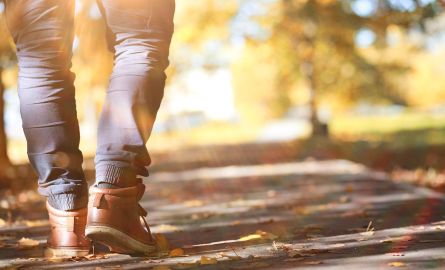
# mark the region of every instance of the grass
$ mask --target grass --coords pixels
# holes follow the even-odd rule
[[[431,129],[440,129],[445,128],[445,115],[434,115],[423,113],[407,112],[399,115],[389,116],[359,116],[347,115],[334,118],[330,126],[332,133],[337,135],[341,135],[343,134],[356,136],[369,135],[384,135],[404,131],[409,131]]]
[[[379,142],[391,142],[391,147],[400,148],[404,148],[407,146],[417,146],[445,144],[445,115],[431,115],[431,114],[409,111],[400,115],[388,116],[365,116],[343,115],[333,118],[330,124],[330,131],[333,137],[339,139],[352,141],[363,140]],[[256,139],[264,126],[258,124],[254,125],[226,123],[224,122],[211,122],[199,127],[186,129],[178,131],[160,134],[153,134],[148,143],[148,147],[150,151],[159,151],[172,150],[191,145],[220,144],[230,144],[250,142]],[[27,161],[26,152],[26,143],[21,140],[10,140],[8,150],[11,160],[17,163],[22,163]],[[86,140],[81,140],[81,149],[86,157],[94,156],[95,148],[95,142]]]

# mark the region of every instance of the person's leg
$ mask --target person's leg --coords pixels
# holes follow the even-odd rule
[[[96,185],[91,188],[86,233],[89,238],[106,245],[113,251],[124,253],[151,253],[155,247],[148,225],[142,226],[139,217],[147,215],[145,211],[138,203],[146,189],[137,175],[148,176],[147,167],[150,163],[150,158],[145,145],[149,137],[163,94],[166,76],[164,72],[168,64],[169,47],[173,31],[173,20],[175,5],[174,0],[102,0],[99,4],[107,23],[110,48],[115,52],[115,63],[99,125],[98,138],[98,147],[96,157]]]
[[[137,175],[148,176],[147,167],[150,163],[150,158],[145,145],[149,137],[163,94],[166,76],[164,71],[168,65],[169,48],[173,30],[173,20],[175,5],[174,0],[101,0],[99,4],[107,23],[110,49],[115,53],[115,64],[108,88],[106,100],[100,119],[98,131],[98,146],[96,156],[96,184],[106,184],[102,187],[131,187],[137,184]]]
[[[27,144],[29,160],[39,175],[39,192],[48,198],[47,205],[51,229],[47,244],[47,256],[67,257],[88,255],[90,247],[90,241],[85,238],[85,228],[87,215],[87,206],[88,191],[81,165],[82,161],[82,154],[79,149],[79,133],[74,94],[74,74],[70,72],[72,51],[74,4],[74,0],[6,0],[6,14],[8,26],[16,44],[19,69],[18,88],[20,100],[20,107]]]
[[[8,26],[16,44],[19,69],[18,89],[20,101],[20,109],[23,122],[23,127],[27,142],[27,149],[30,162],[37,172],[39,179],[39,192],[48,198],[49,205],[60,210],[73,210],[87,207],[88,189],[81,166],[83,158],[79,147],[79,130],[77,118],[74,91],[74,75],[70,70],[71,64],[73,33],[74,0],[7,0],[6,5],[6,14]]]

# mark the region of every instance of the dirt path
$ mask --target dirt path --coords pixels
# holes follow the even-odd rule
[[[64,261],[47,261],[43,257],[46,235],[49,229],[42,199],[33,192],[27,192],[15,197],[6,197],[0,201],[0,246],[0,264],[5,267],[24,269],[248,269],[392,269],[445,269],[445,201],[443,195],[427,189],[392,182],[384,175],[372,171],[363,166],[346,161],[333,160],[273,164],[269,165],[237,166],[195,169],[173,172],[157,172],[145,180],[148,190],[141,204],[149,211],[149,221],[153,232],[165,236],[170,244],[170,250],[177,248],[174,253],[184,252],[183,256],[176,257],[148,258],[104,253],[103,247],[97,246],[95,250],[96,254],[87,258]],[[22,236],[39,242],[28,241],[29,247],[22,247],[18,243]]]

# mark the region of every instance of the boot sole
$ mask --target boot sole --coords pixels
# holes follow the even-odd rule
[[[85,235],[93,241],[100,243],[110,248],[110,250],[118,253],[131,254],[149,254],[157,250],[155,245],[147,245],[116,229],[106,226],[94,225],[92,226],[87,226],[85,230]]]
[[[89,248],[88,250],[84,249],[68,248],[55,248],[47,247],[44,252],[45,257],[48,258],[63,258],[82,257],[87,256],[89,253]]]

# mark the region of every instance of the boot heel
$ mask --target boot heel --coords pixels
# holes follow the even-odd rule
[[[147,255],[152,253],[156,250],[156,246],[152,245],[148,245],[140,242],[120,231],[110,227],[101,225],[95,225],[91,226],[87,226],[85,230],[85,235],[89,238],[94,242],[97,242],[106,246],[112,251],[114,252],[126,254],[143,254]]]

